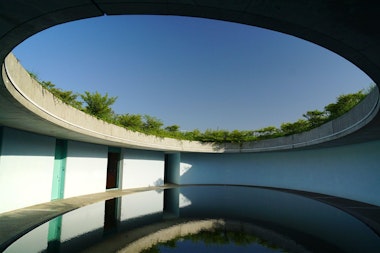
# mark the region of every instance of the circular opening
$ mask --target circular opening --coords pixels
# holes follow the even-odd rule
[[[323,110],[326,105],[335,101],[337,96],[365,89],[372,83],[371,79],[355,66],[341,57],[312,43],[284,34],[251,26],[228,22],[197,18],[170,16],[106,16],[72,22],[54,27],[34,35],[16,48],[14,52],[26,69],[38,75],[41,80],[50,81],[59,88],[82,94],[86,91],[94,91],[114,97],[118,97],[112,108],[116,114],[131,114],[150,115],[162,120],[165,126],[178,125],[182,131],[214,129],[238,130],[255,130],[269,126],[280,127],[281,123],[298,121],[305,112],[312,110]]]

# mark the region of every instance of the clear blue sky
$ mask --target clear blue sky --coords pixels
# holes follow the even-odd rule
[[[299,119],[307,110],[322,109],[339,95],[358,91],[369,86],[373,81],[351,63],[331,52],[316,45],[288,35],[264,29],[233,23],[188,17],[152,16],[132,15],[134,16],[106,16],[73,22],[57,26],[41,32],[28,39],[13,50],[15,54],[25,68],[37,74],[41,80],[52,81],[57,87],[80,93],[87,91],[105,93],[118,98],[112,109],[117,113],[147,114],[162,119],[165,125],[179,124],[182,130],[204,129],[257,129],[272,125],[278,127],[284,122],[293,122]]]

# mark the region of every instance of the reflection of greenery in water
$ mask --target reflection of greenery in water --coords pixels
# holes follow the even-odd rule
[[[202,244],[206,247],[218,246],[218,249],[221,249],[220,246],[234,245],[241,247],[247,247],[251,245],[258,245],[254,248],[256,249],[260,248],[260,244],[264,250],[267,249],[267,250],[261,252],[287,252],[268,241],[262,239],[256,236],[251,234],[247,234],[243,232],[237,232],[218,230],[213,231],[202,231],[196,234],[192,234],[184,236],[178,237],[174,239],[156,244],[149,248],[140,252],[145,253],[157,253],[171,251],[170,249],[174,249],[178,248],[181,243],[183,247],[190,244],[198,244],[201,248]],[[239,249],[236,246],[234,249]]]

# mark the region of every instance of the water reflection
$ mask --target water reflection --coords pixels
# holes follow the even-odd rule
[[[283,250],[290,252],[380,252],[380,241],[378,235],[363,223],[345,212],[323,203],[294,194],[259,188],[228,186],[199,186],[166,189],[162,191],[149,191],[136,193],[86,206],[58,217],[28,233],[7,248],[5,252],[118,252],[138,252],[144,250],[155,250],[154,252],[183,252],[183,247],[204,245],[208,242],[217,247],[223,245],[227,249],[245,242],[254,247],[263,247],[272,252]],[[210,243],[214,241],[224,242],[222,244]],[[177,248],[167,248],[168,244]]]

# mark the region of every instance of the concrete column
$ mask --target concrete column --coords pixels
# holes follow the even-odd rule
[[[180,172],[180,153],[169,153],[165,154],[165,166],[164,183],[167,184],[179,184]]]
[[[61,140],[57,139],[56,141],[55,148],[55,152],[54,167],[53,176],[52,189],[51,198],[52,200],[57,199],[62,199],[64,195],[65,175],[66,168],[67,150],[67,141],[65,140]]]

